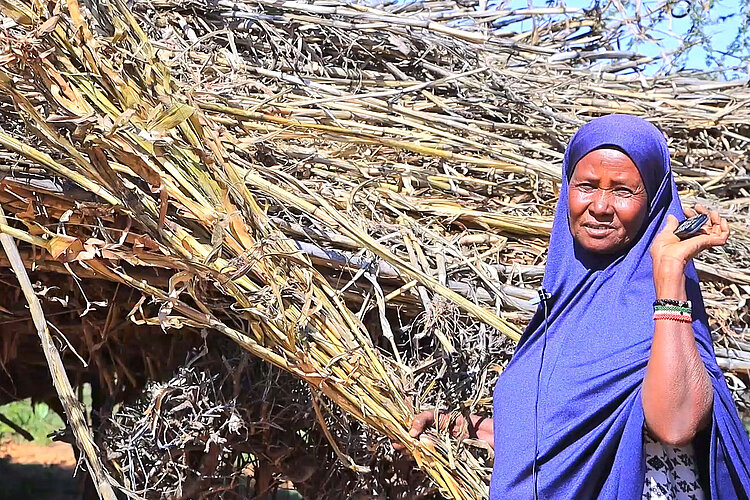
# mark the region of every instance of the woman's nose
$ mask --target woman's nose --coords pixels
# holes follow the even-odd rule
[[[612,200],[612,194],[610,190],[598,189],[590,206],[591,212],[595,214],[608,215],[612,214],[614,211]]]

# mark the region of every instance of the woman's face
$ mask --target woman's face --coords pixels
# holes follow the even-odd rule
[[[648,200],[647,192],[637,168],[630,158],[620,150],[603,148],[592,151],[578,161],[569,184],[569,213],[570,229],[574,239],[585,249],[596,254],[611,254],[616,253],[630,246],[637,238],[647,214]]]

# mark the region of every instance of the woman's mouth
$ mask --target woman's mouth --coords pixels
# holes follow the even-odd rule
[[[606,224],[595,224],[589,223],[583,225],[588,235],[594,238],[604,238],[610,235],[614,230],[613,226]]]

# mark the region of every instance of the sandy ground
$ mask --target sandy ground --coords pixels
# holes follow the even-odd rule
[[[72,448],[68,443],[54,443],[44,446],[31,443],[19,443],[7,441],[0,443],[0,499],[69,500],[77,500],[81,498],[78,487],[78,481],[73,475],[75,460]]]
[[[40,445],[24,442],[0,441],[0,500],[82,500],[79,485],[79,479],[72,477],[76,463],[71,445],[57,442],[47,445]],[[292,489],[279,491],[276,495],[277,500],[298,500],[302,498]],[[291,484],[286,485],[291,488]]]

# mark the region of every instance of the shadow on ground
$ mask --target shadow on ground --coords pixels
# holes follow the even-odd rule
[[[0,496],[1,500],[38,500],[80,500],[81,496],[78,487],[78,480],[73,477],[73,468],[69,467],[54,465],[10,463],[7,459],[0,458]]]

